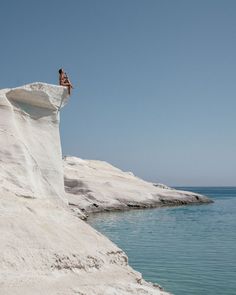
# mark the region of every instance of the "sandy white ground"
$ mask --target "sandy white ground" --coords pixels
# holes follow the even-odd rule
[[[143,180],[137,177],[131,172],[125,172],[104,161],[94,160],[85,160],[74,157],[64,157],[64,168],[65,188],[71,208],[75,211],[79,208],[85,213],[108,211],[117,210],[122,210],[136,208],[145,208],[163,206],[207,203],[211,201],[204,196],[195,193],[177,190],[167,187],[169,186],[154,184]]]
[[[81,220],[68,208],[66,197],[64,190],[59,129],[59,114],[56,112],[62,101],[66,100],[66,88],[42,83],[34,83],[22,87],[0,90],[0,137],[1,141],[0,154],[0,233],[0,295],[73,295],[129,295],[134,294],[150,295],[167,294],[151,284],[144,281],[139,273],[133,270],[128,264],[128,259],[124,252],[108,239]]]

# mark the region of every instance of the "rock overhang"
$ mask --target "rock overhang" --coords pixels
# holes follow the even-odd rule
[[[56,110],[61,107],[62,107],[67,103],[68,97],[68,91],[66,87],[39,82],[36,82],[28,84],[19,87],[8,89],[4,89],[0,90],[0,94],[3,92],[8,100],[20,103],[24,103],[33,106],[52,110]]]
[[[68,91],[66,87],[38,82],[37,82],[14,88],[0,90],[0,131],[1,143],[0,155],[1,161],[0,178],[4,185],[0,188],[0,192],[7,189],[17,196],[40,199],[52,199],[50,198],[63,199],[66,203],[63,178],[62,156],[60,140],[59,125],[60,120],[59,109],[67,103],[68,97]]]

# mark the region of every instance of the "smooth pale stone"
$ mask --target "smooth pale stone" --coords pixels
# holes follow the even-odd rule
[[[0,155],[1,164],[0,177],[2,183],[0,190],[7,189],[21,197],[38,198],[42,199],[53,197],[58,197],[66,201],[63,183],[63,171],[61,159],[62,155],[61,149],[59,129],[59,118],[58,107],[64,105],[67,100],[67,88],[43,83],[33,83],[24,86],[11,89],[0,90],[0,138],[1,142]]]
[[[129,266],[126,254],[107,238],[95,230],[75,215],[68,207],[64,190],[64,184],[59,131],[59,118],[58,107],[66,103],[67,95],[67,89],[60,86],[49,85],[44,83],[35,83],[13,89],[0,90],[0,134],[1,138],[0,157],[0,294],[9,295],[39,295],[43,294],[52,295],[130,295],[134,294],[159,295],[167,294],[158,287],[144,281],[141,275]]]
[[[176,190],[165,185],[148,182],[136,176],[131,172],[126,172],[119,169],[104,161],[94,160],[86,160],[75,157],[68,156],[64,158],[64,174],[65,188],[69,202],[72,206],[72,209],[78,208],[82,209],[84,213],[98,212],[110,210],[121,210],[133,208],[140,208],[191,204],[208,203],[212,201],[206,197],[192,192]]]

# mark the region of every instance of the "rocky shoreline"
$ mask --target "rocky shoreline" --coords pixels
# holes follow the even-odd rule
[[[76,158],[67,158],[62,161],[59,127],[60,117],[59,106],[63,107],[67,101],[67,88],[38,82],[11,89],[0,90],[0,137],[1,141],[0,154],[1,167],[0,174],[0,293],[6,295],[39,295],[43,294],[54,295],[167,295],[159,285],[144,281],[140,273],[131,268],[128,263],[128,258],[124,252],[107,238],[78,217],[97,211],[132,209],[142,206],[155,206],[203,203],[211,202],[206,197],[188,192],[177,191],[163,186],[157,186],[139,179],[129,172],[124,172],[105,162],[99,161],[87,161]],[[73,213],[69,208],[68,204],[73,208]],[[64,188],[65,179],[66,193]]]
[[[213,201],[202,195],[187,191],[177,190],[162,184],[156,184],[143,180],[136,176],[131,172],[125,172],[104,161],[94,160],[85,160],[75,157],[67,157],[63,158],[64,168],[64,179],[65,189],[70,207],[78,216],[84,219],[91,214],[102,212],[121,211],[135,209],[155,208],[159,207],[170,206],[197,205],[210,203]]]

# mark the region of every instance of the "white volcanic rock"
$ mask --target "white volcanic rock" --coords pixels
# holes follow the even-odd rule
[[[59,118],[57,112],[57,108],[66,97],[66,88],[40,83],[36,83],[13,89],[0,90],[0,134],[1,138],[0,157],[0,178],[1,182],[0,197],[0,295],[7,295],[130,295],[135,294],[150,295],[167,294],[151,284],[144,281],[139,273],[133,270],[128,264],[128,259],[124,252],[103,235],[75,216],[64,201],[65,196],[63,186],[63,180],[60,141],[58,129]]]
[[[1,184],[0,191],[2,195],[7,189],[19,196],[34,198],[47,198],[57,196],[65,200],[64,187],[62,182],[63,176],[61,157],[61,150],[59,128],[59,114],[57,111],[60,104],[64,105],[67,97],[67,89],[60,86],[54,86],[42,83],[34,83],[17,88],[0,90],[0,138],[1,142],[0,153],[1,168],[0,173]]]
[[[144,294],[148,295],[167,294],[156,288],[142,279],[141,274],[129,267],[127,257],[124,252],[104,236],[96,231],[85,222],[74,216],[70,210],[62,207],[60,202],[53,200],[30,199],[20,198],[10,194],[1,196],[0,205],[0,277],[0,295],[37,295],[41,294],[52,295],[76,295],[80,294],[91,295],[118,295]]]
[[[97,160],[85,160],[75,157],[64,157],[64,174],[65,188],[69,202],[73,209],[79,208],[85,213],[113,210],[121,210],[133,208],[157,207],[167,205],[178,205],[200,203],[206,203],[211,202],[209,199],[201,195],[195,193],[177,190],[168,187],[162,184],[154,184],[143,180],[137,177],[132,173],[123,171],[106,162]]]
[[[164,189],[168,189],[172,190],[174,189],[164,184],[160,183],[153,183],[154,186],[160,188]]]

